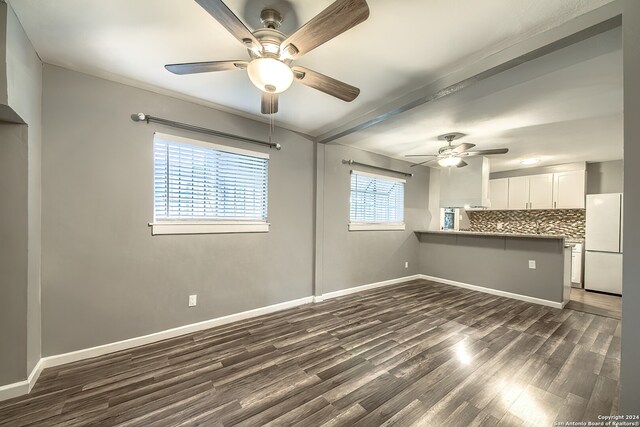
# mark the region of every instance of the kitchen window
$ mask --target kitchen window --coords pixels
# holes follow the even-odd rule
[[[353,231],[370,230],[404,230],[404,191],[406,180],[356,171],[351,171],[350,215],[349,230]]]
[[[209,143],[160,133],[155,133],[153,147],[154,171],[154,220],[152,224],[152,234],[188,234],[211,233],[256,232],[267,232],[269,228],[267,221],[268,195],[268,175],[269,155],[262,153]]]

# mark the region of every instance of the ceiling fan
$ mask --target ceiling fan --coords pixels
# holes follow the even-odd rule
[[[369,15],[369,9],[365,0],[337,0],[288,37],[278,30],[282,22],[282,16],[278,11],[268,8],[261,11],[261,20],[265,27],[251,32],[233,12],[220,0],[194,0],[224,27],[248,49],[250,59],[172,64],[165,65],[166,70],[178,75],[222,71],[247,70],[250,80],[261,92],[261,111],[264,115],[278,112],[278,94],[288,89],[294,80],[347,102],[353,101],[361,92],[358,88],[301,66],[290,64],[306,53],[366,20]]]
[[[434,157],[421,163],[411,165],[411,167],[426,164],[433,161],[437,161],[440,166],[445,167],[450,167],[455,166],[459,168],[469,165],[463,160],[465,157],[504,154],[508,152],[508,148],[467,151],[476,146],[475,144],[465,143],[460,144],[454,147],[452,144],[453,141],[466,135],[459,133],[450,133],[438,137],[438,139],[447,141],[448,145],[444,146],[439,149],[437,154],[409,154],[404,157]]]

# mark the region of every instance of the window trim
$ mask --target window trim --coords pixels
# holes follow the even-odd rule
[[[206,234],[249,233],[268,233],[271,224],[267,220],[263,221],[237,221],[219,220],[219,221],[207,219],[201,220],[169,220],[155,219],[155,205],[153,212],[154,221],[148,224],[151,228],[151,235],[173,235]],[[270,160],[270,155],[267,153],[228,146],[159,132],[154,132],[153,137],[153,143],[158,139],[201,147],[236,154],[255,157]]]
[[[405,223],[354,223],[350,222],[348,226],[349,231],[402,231],[406,229]]]
[[[162,222],[148,223],[152,230],[152,235],[190,234],[211,234],[234,233],[264,233],[269,232],[270,223],[266,222],[255,222],[251,221],[243,222],[207,221],[160,221]]]
[[[349,221],[348,226],[348,231],[404,231],[406,228],[406,222],[396,223],[386,222],[382,223],[364,222],[353,222]],[[379,178],[402,183],[404,185],[403,194],[406,189],[406,179],[399,178],[391,176],[371,173],[352,169],[350,172],[350,179],[353,174],[375,178]],[[404,215],[404,204],[403,206],[403,217]],[[351,189],[348,193],[351,194]],[[404,196],[403,201],[404,203]]]

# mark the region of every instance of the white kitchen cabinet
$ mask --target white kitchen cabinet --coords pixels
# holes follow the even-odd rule
[[[491,203],[490,209],[495,210],[504,210],[508,209],[508,199],[509,195],[508,191],[509,187],[509,178],[503,178],[501,179],[494,179],[489,181],[489,199]]]
[[[553,208],[560,209],[585,209],[585,170],[579,170],[577,171],[572,171],[556,173],[553,174]]]
[[[580,170],[563,172],[541,174],[489,180],[489,196],[492,211],[505,209],[514,210],[539,209],[585,209],[585,170]]]
[[[508,210],[521,210],[528,209],[529,203],[529,176],[524,176],[522,177],[518,177],[508,178]]]
[[[582,244],[577,244],[573,247],[572,252],[571,275],[571,282],[577,287],[581,287],[582,281],[582,275],[583,257]]]
[[[529,181],[529,209],[553,209],[553,190],[554,174],[550,173],[545,174],[532,175],[528,177]]]

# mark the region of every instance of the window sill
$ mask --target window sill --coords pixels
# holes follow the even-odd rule
[[[270,224],[265,222],[161,222],[159,223],[150,223],[152,230],[152,235],[190,234],[208,234],[231,233],[264,233],[269,231]]]
[[[349,231],[400,231],[405,230],[405,223],[399,224],[377,223],[350,223],[348,227]]]

